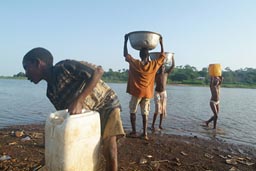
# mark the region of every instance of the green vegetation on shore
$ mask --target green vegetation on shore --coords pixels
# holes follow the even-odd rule
[[[180,84],[200,86],[208,86],[209,83],[208,68],[206,67],[199,71],[195,67],[188,65],[184,65],[186,66],[176,66],[173,72],[169,75],[168,79],[168,83],[171,84]],[[230,68],[226,67],[222,72],[223,78],[224,76],[224,81],[222,87],[237,88],[256,88],[256,69],[252,68],[246,68],[233,71]],[[109,70],[105,72],[103,76],[103,80],[107,82],[119,83],[123,83],[127,82],[128,76],[128,69],[124,69],[116,71],[109,69]],[[0,78],[11,79],[26,79],[24,74],[23,72],[19,72],[19,73],[12,76],[0,76]]]
[[[187,85],[204,86],[208,86],[209,84],[208,68],[206,67],[199,71],[194,67],[189,65],[184,65],[186,66],[176,66],[173,72],[169,75],[168,79],[168,83],[171,84],[183,84]],[[233,71],[229,68],[227,66],[222,72],[223,78],[224,76],[224,81],[222,87],[235,88],[256,88],[256,69],[250,68],[241,69]],[[116,71],[110,69],[104,73],[103,79],[107,82],[127,82],[128,76],[128,69],[124,69]]]

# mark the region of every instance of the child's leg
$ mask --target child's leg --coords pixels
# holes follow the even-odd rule
[[[142,99],[143,98],[137,98],[139,97],[132,96],[130,102],[129,101],[130,115],[130,120],[132,128],[132,133],[131,131],[130,135],[135,135],[136,137],[136,116],[137,108]]]
[[[154,113],[153,118],[151,129],[154,131],[155,127],[154,127],[157,116],[157,113]]]
[[[160,117],[159,128],[162,129],[164,128],[162,126],[163,114],[160,114]]]
[[[142,137],[146,140],[148,140],[147,131],[148,117],[147,115],[142,115],[143,125],[143,132]]]
[[[147,133],[148,117],[150,109],[150,99],[148,98],[143,98],[140,104],[142,117],[143,127],[143,132],[142,137],[146,140],[148,140]]]
[[[132,130],[131,134],[137,135],[136,134],[136,114],[134,113],[130,113],[130,120],[132,128]]]
[[[153,118],[152,126],[151,127],[154,132],[155,128],[156,127],[154,127],[156,119],[157,119],[157,115],[158,115],[161,109],[160,108],[160,93],[156,92],[155,91],[154,100],[155,106],[155,110]]]
[[[109,137],[103,140],[103,154],[105,158],[106,162],[106,171],[116,171],[118,170],[117,153],[117,147],[116,136],[113,136]]]
[[[160,101],[160,112],[161,110],[160,116],[159,129],[163,129],[162,125],[163,117],[166,116],[167,110],[166,112],[167,97],[167,93],[168,92],[164,91],[162,92],[160,98],[161,96]]]
[[[213,128],[216,129],[217,120],[218,116],[217,114],[218,114],[217,104],[213,102],[210,102],[210,106],[212,111],[214,115],[212,118],[212,119],[214,122]]]

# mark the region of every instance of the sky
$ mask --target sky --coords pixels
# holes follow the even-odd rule
[[[152,31],[161,34],[163,38],[164,50],[167,52],[174,52],[176,66],[183,66],[188,65],[193,66],[200,70],[212,63],[220,63],[224,70],[227,66],[232,70],[247,68],[256,68],[256,0],[161,0],[157,1],[153,0],[131,0],[127,1],[121,0],[37,0],[9,0],[0,2],[0,76],[12,76],[20,72],[24,72],[22,65],[22,58],[28,51],[36,47],[43,47],[49,50],[54,57],[54,64],[61,60],[68,59],[83,60],[97,65],[101,65],[106,72],[110,69],[116,71],[124,69],[128,69],[128,63],[124,61],[123,53],[124,35],[133,31]],[[128,52],[134,57],[139,59],[139,51],[135,50],[128,44]],[[160,51],[160,45],[158,45],[153,51]]]

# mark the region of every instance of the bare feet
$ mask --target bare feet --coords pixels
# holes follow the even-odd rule
[[[210,124],[206,121],[204,122],[206,126],[207,128],[209,125]]]
[[[153,125],[150,129],[154,132],[155,130],[156,132],[156,129]]]
[[[207,121],[205,121],[200,125],[204,127],[209,127],[208,123],[209,124]]]
[[[151,128],[152,132],[160,131],[160,129],[159,128],[151,127],[150,130]]]
[[[149,140],[148,136],[144,134],[141,134],[140,138],[145,140]]]
[[[133,138],[137,138],[138,137],[137,133],[132,131],[132,133],[131,131],[128,135],[127,133],[127,137]]]

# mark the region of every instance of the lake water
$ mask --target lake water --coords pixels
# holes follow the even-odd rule
[[[162,122],[165,129],[162,133],[181,135],[197,136],[205,138],[213,138],[218,140],[241,144],[244,144],[256,147],[256,89],[225,88],[221,88],[220,107],[219,117],[217,126],[218,128],[216,132],[211,129],[205,129],[199,125],[205,120],[208,120],[212,115],[209,104],[210,94],[209,87],[174,86],[169,84],[167,87],[168,99],[167,108],[168,114],[167,118]],[[2,128],[13,125],[26,124],[44,122],[48,114],[56,111],[46,96],[46,82],[42,82],[36,85],[26,80],[16,80],[0,79],[0,128]],[[130,98],[130,95],[126,93],[126,84],[116,84],[110,83],[109,85],[117,92],[123,109],[121,115],[125,129],[131,130],[130,128],[129,111],[128,107]],[[142,124],[140,110],[137,111],[137,128],[138,130],[142,129]],[[149,126],[151,126],[154,109],[154,103],[152,98],[151,105],[151,110],[149,118]],[[156,123],[157,128],[159,121],[159,117],[158,116]]]

